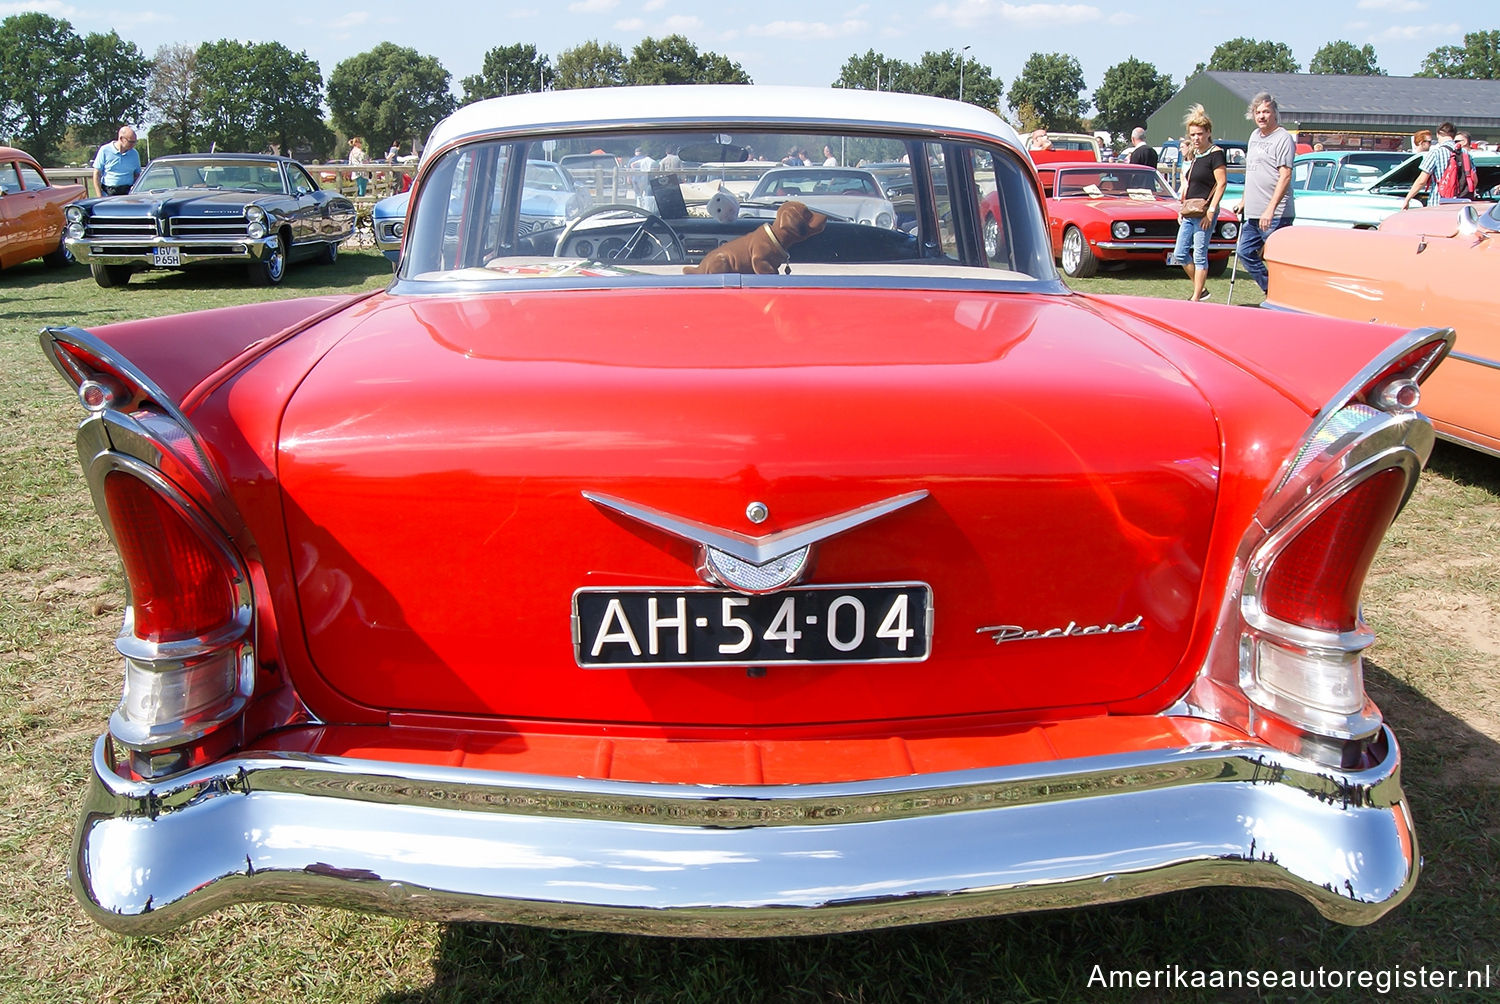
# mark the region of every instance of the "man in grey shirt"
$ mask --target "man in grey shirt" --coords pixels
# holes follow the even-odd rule
[[[1254,96],[1249,106],[1249,115],[1257,124],[1248,141],[1243,199],[1232,210],[1245,213],[1237,247],[1238,260],[1264,293],[1268,288],[1268,273],[1262,257],[1265,241],[1273,231],[1294,221],[1294,205],[1290,187],[1292,168],[1296,153],[1296,143],[1287,131],[1279,126],[1279,109],[1273,97],[1266,91]]]

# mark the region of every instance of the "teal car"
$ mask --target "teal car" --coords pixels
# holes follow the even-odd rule
[[[1295,202],[1296,224],[1357,229],[1373,229],[1387,216],[1400,209],[1400,197],[1370,191],[1375,181],[1408,159],[1408,154],[1378,151],[1318,151],[1298,155],[1293,163],[1291,189]],[[1231,183],[1226,190],[1223,203],[1231,205],[1243,198],[1243,177],[1239,184]]]

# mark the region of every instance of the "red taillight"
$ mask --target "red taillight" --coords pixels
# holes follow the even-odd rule
[[[130,591],[134,636],[153,643],[177,641],[208,634],[232,624],[236,613],[235,574],[224,553],[207,540],[199,529],[168,500],[136,476],[116,471],[106,475],[104,487],[105,500]]]
[[[1348,632],[1357,627],[1359,597],[1365,577],[1386,530],[1395,517],[1405,493],[1408,475],[1402,468],[1390,468],[1363,481],[1323,511],[1280,550],[1268,570],[1261,587],[1261,605],[1266,612],[1281,621],[1318,630]]]

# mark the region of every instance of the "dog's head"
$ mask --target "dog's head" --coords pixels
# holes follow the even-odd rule
[[[828,219],[827,215],[813,210],[800,201],[789,201],[782,204],[777,211],[773,228],[784,244],[789,240],[796,243],[823,231]]]

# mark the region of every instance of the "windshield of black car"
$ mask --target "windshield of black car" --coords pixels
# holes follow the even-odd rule
[[[1156,170],[1148,167],[1130,167],[1118,165],[1101,165],[1095,168],[1059,170],[1055,189],[1057,198],[1099,198],[1170,199],[1174,197]]]
[[[875,272],[971,269],[981,276],[1055,280],[1051,253],[1028,165],[1010,148],[914,135],[706,128],[698,131],[611,131],[474,141],[443,152],[425,171],[414,199],[399,273],[402,279],[434,281],[529,277],[683,275],[684,268],[759,274],[837,270]],[[771,227],[781,234],[775,255],[725,261],[718,249]],[[782,212],[807,214],[794,223],[782,223]],[[901,181],[887,191],[879,178]]]
[[[193,159],[189,160],[159,159],[149,165],[135,186],[136,191],[169,190],[179,188],[212,188],[281,193],[283,188],[279,165],[274,163],[220,159]]]

